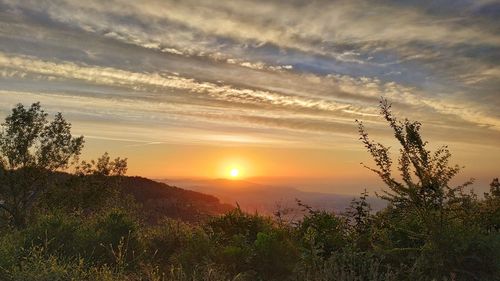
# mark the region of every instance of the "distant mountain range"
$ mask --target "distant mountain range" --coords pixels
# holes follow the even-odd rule
[[[293,187],[279,186],[253,183],[249,181],[241,180],[216,179],[212,180],[196,179],[186,179],[176,180],[162,179],[161,182],[198,192],[212,195],[220,199],[222,203],[234,205],[238,205],[245,211],[271,215],[279,209],[284,210],[290,215],[300,215],[302,208],[298,206],[297,200],[316,209],[322,209],[339,213],[345,210],[356,196],[352,195],[312,192],[305,192]],[[370,198],[369,201],[373,210],[378,210],[385,206],[384,202],[377,198]]]
[[[266,215],[273,215],[278,209],[288,218],[299,218],[304,214],[303,209],[297,204],[297,200],[316,209],[320,209],[339,213],[344,211],[356,196],[352,195],[312,192],[307,192],[291,187],[276,185],[269,185],[242,180],[214,179],[193,179],[171,180],[167,179],[155,180],[139,177],[124,177],[121,183],[121,188],[125,193],[133,196],[142,206],[142,210],[147,221],[154,223],[163,218],[167,217],[195,222],[204,220],[212,216],[225,213],[238,205],[243,210],[251,213],[256,212]],[[384,202],[377,198],[369,198],[373,210],[379,210],[386,206]]]

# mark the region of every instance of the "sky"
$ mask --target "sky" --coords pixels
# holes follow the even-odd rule
[[[452,162],[465,166],[459,179],[477,178],[476,189],[484,192],[492,178],[500,176],[500,1],[480,0],[406,0],[396,1],[382,0],[350,1],[292,0],[287,1],[255,0],[214,1],[210,0],[108,0],[0,0],[0,115],[5,116],[16,103],[30,104],[39,100],[49,113],[62,112],[73,125],[73,133],[85,135],[86,145],[83,157],[94,158],[106,151],[113,156],[128,157],[130,174],[155,178],[194,177],[218,178],[227,176],[231,168],[238,167],[242,178],[278,178],[301,183],[301,189],[341,193],[356,193],[364,189],[375,190],[382,185],[359,162],[372,164],[357,135],[356,119],[362,120],[373,138],[397,148],[386,125],[378,114],[378,102],[382,96],[390,101],[397,116],[421,121],[423,134],[433,148],[447,144],[453,155]]]

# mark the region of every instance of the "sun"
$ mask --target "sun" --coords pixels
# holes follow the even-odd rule
[[[240,173],[238,168],[232,168],[230,171],[230,176],[233,178],[235,178],[239,176],[239,172]]]

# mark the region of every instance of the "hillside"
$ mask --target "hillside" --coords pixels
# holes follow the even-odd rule
[[[141,204],[145,215],[148,221],[154,222],[165,216],[186,221],[200,221],[214,215],[222,214],[234,208],[232,205],[221,203],[217,197],[190,190],[187,190],[141,177],[123,177],[120,185],[125,193],[133,196],[137,202]]]

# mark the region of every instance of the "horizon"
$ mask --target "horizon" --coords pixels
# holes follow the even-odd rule
[[[263,2],[256,0],[227,2],[203,1],[90,1],[62,0],[57,2],[0,0],[0,113],[2,120],[16,103],[28,105],[39,101],[49,114],[61,112],[72,125],[72,134],[86,136],[82,159],[94,159],[106,151],[113,157],[128,158],[128,174],[152,178],[254,179],[272,186],[287,185],[304,191],[359,195],[365,188],[372,194],[384,185],[376,175],[359,164],[372,165],[371,157],[359,140],[356,118],[363,121],[371,138],[393,147],[393,156],[398,153],[392,133],[378,113],[378,103],[381,97],[389,99],[396,117],[422,121],[422,134],[432,150],[447,144],[452,154],[452,163],[465,167],[453,182],[457,184],[475,177],[474,189],[479,195],[486,191],[492,179],[499,176],[500,136],[500,56],[500,4],[494,1],[444,1],[431,3],[426,1],[319,1]]]

